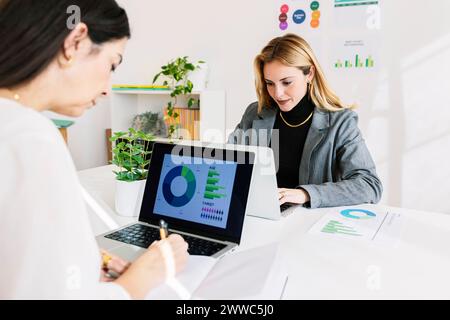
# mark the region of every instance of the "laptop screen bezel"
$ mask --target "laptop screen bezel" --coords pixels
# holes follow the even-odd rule
[[[184,232],[239,244],[241,238],[252,174],[253,167],[255,156],[253,152],[249,151],[244,151],[232,150],[214,147],[169,144],[156,142],[154,143],[150,165],[139,217],[139,221],[153,225],[158,225],[160,220],[163,219],[169,224],[169,229],[175,229]],[[172,154],[172,150],[176,156],[183,156],[198,157],[200,154],[203,158],[214,159],[218,159],[214,156],[220,151],[220,155],[225,155],[225,160],[235,159],[237,163],[235,178],[230,204],[227,224],[225,229],[208,225],[179,219],[168,216],[157,214],[154,211],[155,203],[160,179],[160,175],[165,155]]]

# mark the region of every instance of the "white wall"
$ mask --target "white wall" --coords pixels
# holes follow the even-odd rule
[[[106,98],[98,101],[98,104],[93,108],[89,110],[80,118],[74,118],[62,116],[51,112],[46,112],[46,116],[50,118],[61,119],[75,120],[75,124],[71,126],[67,129],[68,139],[68,146],[77,169],[81,170],[101,166],[107,164],[107,142],[105,130],[111,127],[109,102]]]
[[[327,15],[332,9],[332,0],[320,0],[322,15],[320,29],[313,32],[309,30],[301,33],[312,45],[335,91],[347,102],[357,102],[359,106],[360,126],[374,158],[385,187],[383,202],[391,205],[450,213],[450,202],[446,198],[450,193],[450,166],[447,165],[450,153],[450,110],[449,106],[450,42],[450,20],[446,16],[450,9],[450,0],[435,0],[428,2],[417,0],[381,0],[381,29],[373,33],[380,41],[381,66],[376,73],[364,73],[344,75],[333,72],[329,66],[331,40],[346,33],[336,30]],[[230,130],[236,125],[247,105],[255,99],[252,64],[253,58],[272,37],[283,33],[276,28],[277,15],[283,1],[265,0],[225,1],[203,0],[186,1],[178,0],[167,1],[125,0],[120,2],[128,12],[132,26],[132,39],[129,43],[124,62],[114,77],[114,82],[127,83],[149,83],[160,67],[174,57],[187,55],[194,60],[201,59],[207,61],[210,68],[209,89],[226,89],[227,95],[226,125]],[[79,168],[100,165],[105,152],[102,148],[103,130],[106,124],[107,109],[89,111],[72,130],[70,139],[75,151],[74,158]]]

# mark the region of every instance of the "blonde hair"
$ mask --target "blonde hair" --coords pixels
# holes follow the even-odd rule
[[[255,83],[258,99],[258,114],[264,107],[269,108],[275,103],[267,91],[263,70],[265,64],[276,60],[287,66],[299,68],[305,76],[310,73],[312,65],[315,71],[314,77],[309,85],[308,93],[315,106],[330,111],[339,111],[345,109],[353,109],[356,105],[344,105],[336,94],[331,89],[325,78],[322,70],[309,44],[302,38],[294,34],[286,34],[286,35],[272,39],[262,50],[260,54],[256,56],[254,61],[255,77]]]

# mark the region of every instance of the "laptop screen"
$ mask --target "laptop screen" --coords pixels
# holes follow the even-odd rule
[[[244,219],[251,179],[254,159],[254,152],[240,151],[198,146],[155,143],[153,148],[150,166],[139,218],[143,222],[158,225],[160,219],[167,221],[171,229],[231,242],[239,243]]]
[[[227,224],[237,166],[236,162],[219,160],[211,162],[208,162],[201,158],[165,154],[162,166],[160,178],[153,213],[168,217],[172,217],[193,222],[225,229]]]

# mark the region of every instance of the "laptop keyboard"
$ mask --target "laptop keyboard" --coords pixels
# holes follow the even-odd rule
[[[135,224],[104,236],[107,238],[144,248],[148,248],[153,242],[160,239],[160,234],[158,228],[146,226],[141,224]],[[185,235],[181,235],[188,244],[188,253],[194,255],[212,256],[227,246],[221,243],[210,241],[203,239]]]
[[[288,216],[289,214],[293,212],[293,210],[288,211],[287,209],[288,209],[295,205],[291,203],[285,203],[281,205],[280,204],[280,208],[281,216],[284,217]]]

